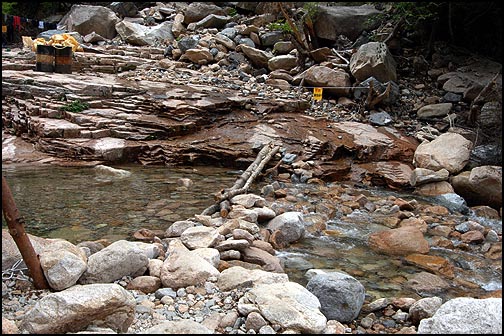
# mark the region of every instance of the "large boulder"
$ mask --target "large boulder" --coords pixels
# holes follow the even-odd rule
[[[109,283],[120,279],[124,276],[131,276],[136,277],[144,274],[147,269],[149,261],[145,252],[134,243],[124,240],[118,240],[101,250],[89,256],[87,269],[78,281],[81,284],[104,283]]]
[[[289,244],[299,240],[304,236],[305,230],[305,223],[301,212],[286,212],[270,220],[267,224],[267,229],[271,231],[270,243],[276,248],[280,248],[288,246]]]
[[[341,96],[349,96],[350,92],[351,82],[349,74],[345,71],[340,69],[332,69],[328,67],[319,65],[316,65],[311,67],[305,72],[304,76],[305,84],[309,86],[326,88],[324,90],[330,94]]]
[[[498,298],[477,299],[466,297],[460,297],[449,300],[442,305],[431,318],[426,318],[421,320],[418,327],[418,334],[502,334],[502,299]]]
[[[449,132],[442,134],[435,139],[429,142],[425,141],[418,146],[414,154],[413,163],[416,167],[430,169],[436,171],[444,168],[452,174],[460,172],[465,166],[469,160],[471,150],[473,146],[472,142],[461,135],[456,133]]]
[[[158,43],[169,41],[174,41],[175,39],[172,33],[171,28],[172,22],[167,21],[155,26],[146,26],[132,22],[125,21],[123,20],[115,25],[115,29],[124,41],[133,45],[140,46],[152,46]]]
[[[249,311],[258,311],[269,323],[278,325],[282,328],[291,330],[296,333],[309,334],[317,334],[322,332],[326,326],[327,319],[320,311],[321,306],[318,298],[304,287],[297,283],[288,281],[290,282],[257,285],[247,292],[238,305],[238,310],[242,312]]]
[[[49,294],[38,300],[34,307],[25,314],[19,328],[23,333],[44,334],[62,334],[80,332],[92,324],[99,327],[109,328],[119,333],[125,333],[134,320],[136,303],[132,294],[118,284],[91,284],[89,285],[77,285],[60,292]]]
[[[212,264],[193,251],[191,251],[185,247],[183,243],[177,240],[170,241],[169,250],[169,256],[165,259],[161,268],[160,278],[163,286],[176,289],[193,285],[200,285],[207,281],[209,277],[217,277],[220,273]]]
[[[66,26],[66,30],[77,32],[84,36],[94,32],[107,39],[112,39],[118,34],[115,27],[118,22],[120,22],[120,18],[110,9],[102,6],[82,5],[73,5],[69,12],[62,18],[58,25]]]
[[[337,41],[340,35],[344,35],[351,40],[357,39],[361,33],[365,30],[369,31],[377,27],[378,21],[371,20],[381,12],[370,5],[354,6],[323,6],[321,5],[317,7],[316,17],[313,20],[315,33],[318,38],[334,41]]]
[[[187,26],[187,24],[199,21],[211,14],[222,16],[225,15],[224,10],[220,7],[212,3],[198,2],[192,2],[185,8],[184,8],[182,12],[184,16],[184,22]]]
[[[87,269],[87,257],[84,251],[80,248],[67,241],[62,240],[53,243],[43,249],[39,256],[41,267],[50,287],[56,290],[62,290],[75,285],[81,276]]]
[[[350,322],[358,316],[364,302],[365,296],[365,288],[361,283],[350,275],[338,272],[333,272],[329,273],[323,273],[317,274],[311,278],[305,287],[319,299],[321,306],[321,312],[325,315],[328,320],[336,320],[342,323],[346,323]]]
[[[350,72],[359,82],[371,77],[375,78],[379,81],[383,83],[390,81],[397,81],[396,63],[386,44],[382,42],[369,42],[359,47],[356,53],[354,53],[350,59]]]
[[[502,207],[502,166],[482,166],[474,168],[470,171],[465,171],[457,175],[450,178],[450,182],[453,187],[455,192],[464,198],[469,206],[486,205],[490,206],[498,210]]]

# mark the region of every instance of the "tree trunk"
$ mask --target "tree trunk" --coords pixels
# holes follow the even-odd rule
[[[9,231],[15,242],[29,271],[36,289],[48,289],[50,288],[44,275],[37,255],[24,229],[23,223],[24,221],[20,215],[5,177],[2,176],[2,209]]]

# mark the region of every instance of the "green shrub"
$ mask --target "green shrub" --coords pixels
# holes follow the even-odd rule
[[[270,23],[267,26],[268,29],[275,31],[281,31],[285,33],[292,33],[293,31],[290,25],[284,20],[278,20],[278,21]]]
[[[89,108],[89,104],[85,102],[81,102],[80,100],[75,100],[59,108],[62,110],[69,112],[73,112],[78,113]]]

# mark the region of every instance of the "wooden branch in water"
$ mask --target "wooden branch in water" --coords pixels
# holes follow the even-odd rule
[[[231,209],[231,204],[229,200],[225,200],[219,203],[220,213],[221,217],[226,218],[229,213]]]
[[[51,289],[45,277],[39,261],[38,256],[35,251],[28,236],[25,231],[23,224],[24,220],[20,215],[9,187],[5,178],[2,175],[2,210],[7,223],[9,232],[16,244],[29,271],[36,289]]]
[[[251,185],[274,155],[279,151],[280,147],[272,144],[274,143],[270,143],[262,148],[256,157],[256,158],[235,182],[233,186],[229,189],[223,189],[215,195],[216,204],[210,206],[201,213],[203,215],[211,215],[214,213],[219,211],[222,217],[226,217],[231,207],[229,199],[237,195],[242,194],[247,192]]]

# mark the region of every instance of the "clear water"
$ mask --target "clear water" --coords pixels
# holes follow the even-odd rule
[[[131,172],[130,177],[116,178],[97,173],[92,167],[69,167],[47,166],[32,167],[20,166],[6,166],[1,169],[8,183],[19,211],[25,222],[25,229],[28,233],[47,238],[63,238],[73,243],[104,238],[112,241],[130,238],[132,233],[141,228],[165,230],[175,221],[188,219],[201,212],[213,203],[213,195],[222,188],[231,187],[237,177],[236,173],[224,168],[193,167],[176,169],[160,166],[123,165],[113,167]],[[194,184],[186,188],[177,182],[182,178],[190,178]],[[7,226],[2,216],[2,228]]]

